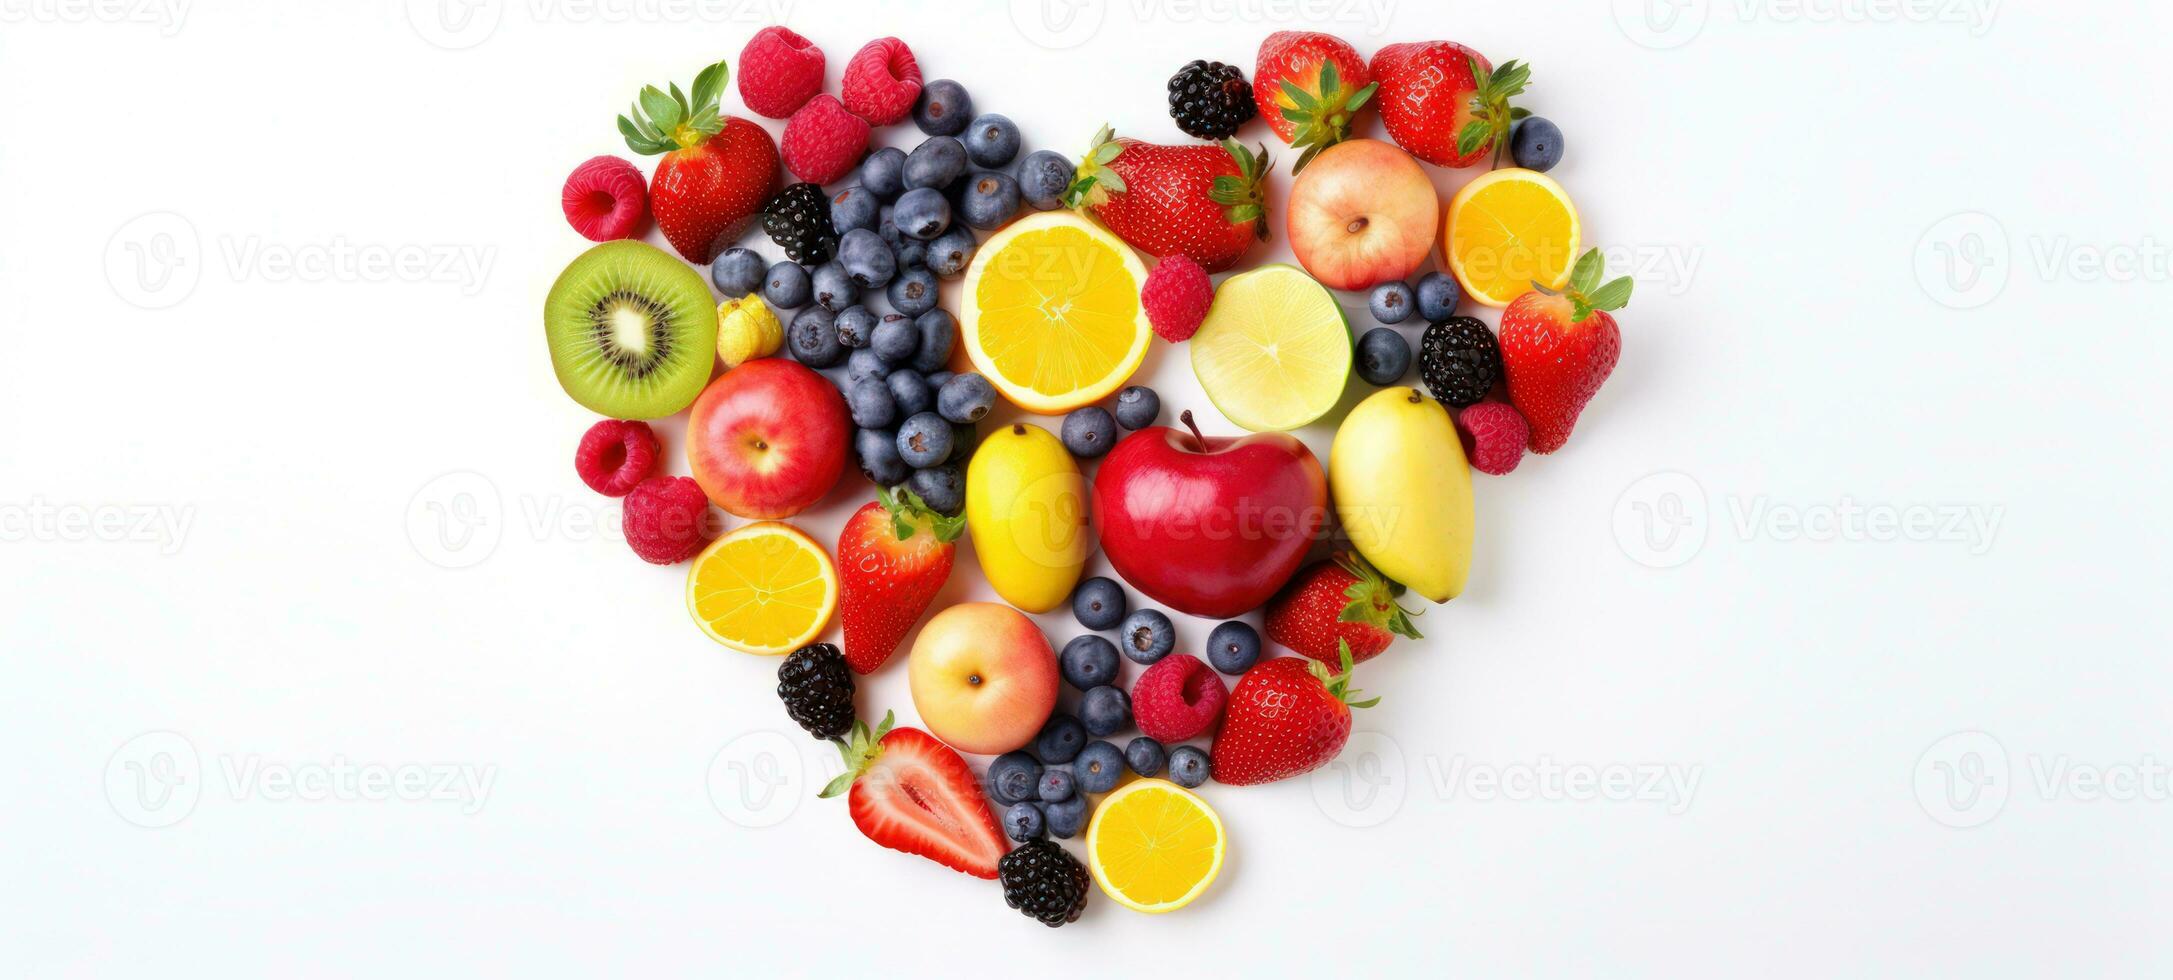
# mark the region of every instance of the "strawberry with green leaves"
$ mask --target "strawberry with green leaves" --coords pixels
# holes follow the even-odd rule
[[[1302,152],[1293,169],[1293,173],[1303,169],[1319,151],[1349,138],[1361,110],[1374,98],[1377,87],[1364,59],[1346,41],[1318,32],[1280,31],[1266,38],[1259,49],[1253,80],[1255,102],[1259,113],[1282,140]]]
[[[844,659],[856,674],[868,675],[885,664],[950,577],[964,518],[940,515],[912,492],[878,489],[878,501],[866,504],[850,517],[841,532],[835,555],[840,577],[840,608]]]
[[[1359,692],[1349,687],[1353,658],[1347,643],[1339,646],[1340,671],[1333,673],[1319,661],[1301,657],[1277,657],[1247,671],[1229,695],[1222,724],[1210,747],[1210,769],[1215,780],[1232,785],[1249,785],[1274,781],[1310,772],[1334,758],[1347,742],[1352,726],[1351,709],[1371,707],[1380,699],[1352,700]]]
[[[662,233],[685,260],[705,266],[755,218],[777,184],[780,165],[776,145],[765,129],[750,120],[720,114],[720,100],[730,73],[726,63],[720,61],[697,74],[690,97],[673,82],[666,91],[650,86],[643,88],[629,114],[620,116],[616,122],[630,149],[640,154],[661,156],[649,186],[649,207]]]
[[[1530,83],[1530,66],[1513,60],[1496,69],[1480,53],[1455,42],[1431,41],[1389,45],[1376,53],[1370,68],[1380,86],[1379,107],[1387,132],[1397,144],[1420,159],[1443,167],[1468,167],[1506,152],[1510,124],[1530,113],[1508,103]]]
[[[1498,332],[1503,369],[1511,402],[1529,423],[1529,448],[1536,453],[1551,453],[1565,444],[1580,414],[1611,373],[1621,354],[1620,332],[1610,313],[1628,305],[1634,283],[1628,276],[1602,283],[1605,262],[1596,248],[1583,254],[1573,267],[1568,288],[1559,293],[1539,287],[1516,298],[1503,313]]]
[[[1156,258],[1183,253],[1211,273],[1228,269],[1268,234],[1264,175],[1271,163],[1263,146],[1256,152],[1231,139],[1218,144],[1160,145],[1115,136],[1106,125],[1098,133],[1066,195],[1066,203],[1091,215],[1129,245]]]
[[[1402,590],[1354,553],[1339,553],[1330,560],[1319,561],[1299,572],[1269,603],[1264,620],[1265,634],[1274,642],[1324,664],[1335,665],[1341,651],[1347,651],[1355,662],[1365,662],[1387,649],[1397,635],[1416,640],[1422,637],[1397,599]]]

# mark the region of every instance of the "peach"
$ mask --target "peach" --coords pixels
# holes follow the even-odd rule
[[[1020,749],[1034,738],[1055,708],[1060,677],[1053,648],[1034,622],[1021,612],[999,603],[971,602],[952,606],[933,616],[920,632],[907,659],[911,697],[923,723],[941,740],[962,751],[992,755]]]
[[[1439,196],[1422,166],[1407,153],[1389,143],[1359,138],[1340,143],[1320,153],[1296,176],[1287,208],[1287,235],[1296,257],[1308,273],[1325,286],[1341,290],[1367,290],[1383,282],[1408,278],[1420,268],[1435,240],[1441,217]]]

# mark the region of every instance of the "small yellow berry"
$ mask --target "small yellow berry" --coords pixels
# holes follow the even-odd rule
[[[750,294],[744,298],[728,300],[719,305],[718,355],[728,370],[752,359],[769,356],[777,352],[783,343],[783,328],[776,315],[768,308],[759,295]]]

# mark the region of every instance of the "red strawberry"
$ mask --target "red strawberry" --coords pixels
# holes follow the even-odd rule
[[[1463,45],[1446,41],[1394,44],[1377,51],[1370,69],[1380,85],[1379,108],[1387,131],[1397,144],[1420,159],[1445,167],[1468,167],[1506,150],[1509,124],[1529,114],[1523,109],[1511,109],[1508,99],[1521,93],[1531,77],[1528,65],[1515,61],[1505,62],[1497,72],[1485,57]]]
[[[1498,333],[1509,397],[1529,425],[1531,451],[1549,454],[1565,444],[1581,412],[1609,376],[1621,353],[1619,329],[1608,311],[1623,309],[1631,296],[1633,281],[1626,276],[1601,284],[1605,264],[1597,248],[1583,254],[1573,268],[1568,289],[1559,295],[1539,288],[1521,295],[1503,312]]]
[[[844,657],[857,674],[871,674],[889,659],[950,576],[956,548],[954,541],[964,526],[962,517],[944,517],[908,491],[901,502],[888,488],[878,490],[879,502],[866,504],[849,518],[840,534],[835,559],[841,574],[840,616],[842,620]]]
[[[974,773],[959,754],[926,732],[910,728],[891,729],[895,717],[889,712],[872,735],[864,722],[856,721],[848,738],[836,740],[848,768],[819,794],[827,799],[850,791],[848,802],[853,821],[866,837],[885,847],[928,858],[953,869],[984,879],[998,878],[997,863],[1008,847]]]
[[[1264,175],[1270,163],[1263,146],[1257,154],[1231,139],[1220,144],[1160,145],[1116,138],[1106,125],[1096,137],[1065,200],[1073,206],[1085,210],[1131,246],[1156,257],[1184,253],[1208,273],[1227,269],[1268,234]]]
[[[1340,648],[1348,650],[1354,662],[1363,662],[1383,652],[1398,634],[1415,640],[1422,637],[1396,599],[1400,590],[1357,555],[1339,552],[1332,560],[1319,561],[1301,571],[1268,605],[1264,625],[1269,639],[1306,657],[1331,665],[1337,663]]]
[[[1341,673],[1332,674],[1319,661],[1298,657],[1277,657],[1255,667],[1239,680],[1229,699],[1223,723],[1210,748],[1210,768],[1215,780],[1234,786],[1269,782],[1309,772],[1335,757],[1347,740],[1352,726],[1351,708],[1371,707],[1379,698],[1356,702],[1348,700],[1358,692],[1348,688],[1352,661],[1347,645],[1340,653]]]
[[[1356,118],[1377,89],[1367,65],[1350,44],[1330,35],[1314,32],[1281,31],[1266,37],[1259,50],[1253,79],[1254,97],[1259,113],[1282,140],[1303,151],[1292,172],[1302,170],[1316,153],[1349,137]]]
[[[618,127],[631,150],[646,155],[663,155],[650,182],[650,210],[667,239],[685,260],[705,266],[741,233],[775,189],[780,171],[775,143],[761,126],[747,119],[719,115],[719,99],[730,73],[724,61],[704,69],[693,82],[691,99],[673,83],[667,92],[645,86],[630,114],[618,117]]]

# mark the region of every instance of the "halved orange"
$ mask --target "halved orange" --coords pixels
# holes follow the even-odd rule
[[[704,632],[721,644],[752,654],[785,655],[815,640],[827,626],[837,606],[839,587],[835,566],[823,547],[790,524],[768,521],[749,524],[717,539],[696,556],[688,572],[686,601],[691,615]]]
[[[1468,295],[1481,304],[1501,308],[1532,288],[1534,281],[1551,289],[1564,287],[1580,250],[1581,227],[1577,210],[1564,189],[1554,179],[1535,171],[1513,168],[1492,171],[1465,185],[1451,200],[1443,233],[1444,254],[1450,268]]]
[[[1184,907],[1205,891],[1217,877],[1225,856],[1226,838],[1219,816],[1201,797],[1165,779],[1145,778],[1125,784],[1101,801],[1088,827],[1086,840],[1089,868],[1100,889],[1113,900],[1138,912],[1161,913]]]
[[[1144,359],[1152,329],[1138,296],[1148,270],[1134,252],[1111,232],[1069,211],[1053,211],[1027,216],[997,233],[980,247],[964,278],[961,306],[962,339],[971,362],[1006,398],[1027,411],[1056,416],[1106,397],[1124,383]]]

